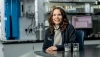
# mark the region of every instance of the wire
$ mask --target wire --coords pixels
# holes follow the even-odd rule
[[[36,21],[35,23],[35,17],[34,17],[30,20],[32,20],[30,25],[29,25],[27,29],[28,29],[27,33],[25,34],[29,35],[31,33],[33,35],[37,34],[36,33],[36,29],[35,25]]]

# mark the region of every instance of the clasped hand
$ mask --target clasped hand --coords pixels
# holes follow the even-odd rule
[[[57,49],[57,47],[56,46],[52,46],[48,48],[47,47],[46,52],[51,51],[56,51]]]

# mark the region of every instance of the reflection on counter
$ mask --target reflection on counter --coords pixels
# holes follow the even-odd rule
[[[74,52],[70,52],[58,51],[51,51],[47,53],[42,51],[35,51],[35,54],[40,56],[47,57],[84,57],[84,51]]]

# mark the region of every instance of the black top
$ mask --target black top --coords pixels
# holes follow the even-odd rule
[[[61,32],[62,38],[62,45],[56,45],[58,51],[63,51],[64,49],[64,43],[71,43],[76,42],[75,30],[73,26],[70,24],[69,23],[65,31],[63,32]],[[45,37],[43,47],[43,51],[45,51],[48,47],[53,46],[54,40],[54,35],[50,35],[50,29],[48,28],[45,33]]]

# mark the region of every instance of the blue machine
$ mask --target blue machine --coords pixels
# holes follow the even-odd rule
[[[5,26],[6,36],[7,40],[11,40],[9,39],[13,40],[11,39],[15,40],[18,40],[20,38],[19,25],[20,9],[20,0],[5,0],[5,16],[7,19],[5,22]]]

